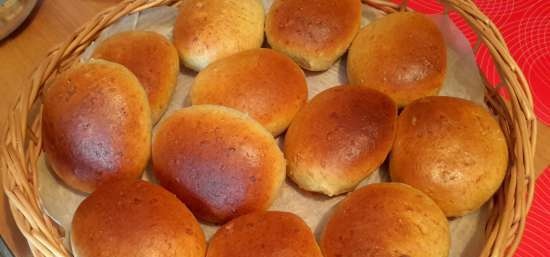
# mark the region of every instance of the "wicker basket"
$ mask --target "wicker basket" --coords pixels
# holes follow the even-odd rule
[[[29,86],[25,87],[11,110],[6,131],[1,131],[6,146],[1,148],[0,162],[3,175],[3,187],[9,200],[11,210],[19,228],[28,241],[32,252],[36,256],[65,257],[72,256],[62,243],[63,232],[43,211],[37,188],[37,161],[41,151],[41,99],[43,86],[77,61],[78,57],[103,29],[116,21],[123,16],[149,8],[164,5],[176,5],[181,1],[173,0],[126,0],[100,13],[92,20],[75,32],[67,42],[54,49],[32,74]],[[491,53],[502,82],[495,87],[486,84],[486,103],[497,117],[508,141],[510,152],[510,162],[505,181],[493,199],[489,218],[486,225],[486,241],[480,256],[512,256],[520,241],[525,225],[526,215],[532,201],[535,179],[533,171],[533,163],[536,135],[536,121],[533,112],[532,98],[527,81],[516,63],[512,58],[500,33],[495,26],[475,5],[471,0],[445,0],[445,12],[457,12],[464,18],[478,35],[478,42],[475,46],[474,53],[478,51],[480,45],[484,44]],[[387,13],[406,9],[406,0],[402,5],[376,0],[363,0],[364,3]],[[508,90],[509,99],[505,100],[496,92],[502,87]]]

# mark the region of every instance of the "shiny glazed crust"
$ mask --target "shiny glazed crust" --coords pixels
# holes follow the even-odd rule
[[[304,72],[291,59],[273,50],[264,48],[245,51],[220,60],[212,64],[198,74],[193,83],[191,94],[192,104],[210,104],[223,105],[247,113],[263,125],[275,136],[281,134],[288,126],[294,116],[307,100],[307,87]]]
[[[115,178],[138,178],[142,173],[150,156],[151,116],[146,94],[136,77],[122,65],[99,60],[76,66],[59,76],[49,87],[44,96],[43,123],[43,146],[49,164],[60,178],[71,187],[86,192],[91,192],[102,182]]]
[[[223,106],[205,105],[196,105],[176,112],[163,122],[156,133],[153,143],[153,170],[161,185],[173,192],[191,209],[196,216],[208,222],[223,223],[238,216],[248,213],[267,209],[277,195],[285,176],[285,160],[272,135],[258,123],[241,112]]]
[[[147,94],[152,114],[152,118],[153,124],[157,122],[165,111],[170,101],[171,97],[176,85],[176,80],[179,73],[179,60],[177,51],[170,41],[158,33],[142,31],[129,31],[116,34],[100,43],[94,52],[92,58],[102,59],[121,64],[130,70],[138,79],[144,88]]]
[[[393,141],[397,116],[397,108],[394,102],[387,96],[375,90],[354,86],[338,86],[320,93],[311,100],[297,115],[291,124],[286,134],[284,151],[288,162],[288,176],[303,189],[310,191],[320,192],[330,196],[352,191],[359,182],[368,176],[382,164],[391,148]]]
[[[393,180],[409,184],[429,195],[440,206],[447,216],[461,216],[477,209],[491,197],[500,186],[504,178],[508,162],[508,154],[506,140],[497,122],[483,107],[466,100],[457,98],[440,96],[433,96],[420,99],[408,105],[398,118],[398,127],[395,142],[390,161],[390,173]]]
[[[442,85],[446,71],[446,47],[442,34],[434,23],[426,17],[415,12],[398,12],[381,18],[369,24],[359,32],[351,45],[348,55],[347,64],[347,72],[350,83],[376,89],[387,94],[394,99],[399,106],[404,106],[413,101],[424,96],[437,95]]]
[[[443,213],[435,203],[425,194],[407,185],[398,183],[379,183],[366,186],[351,193],[336,207],[334,214],[330,217],[321,237],[321,247],[325,257],[356,256],[389,257],[447,257],[450,249],[450,237],[448,221]]]

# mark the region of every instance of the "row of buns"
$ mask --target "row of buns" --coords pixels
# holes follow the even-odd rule
[[[195,218],[215,224],[225,224],[212,239],[207,256],[321,256],[311,231],[293,214],[265,212],[276,197],[286,175],[302,189],[332,196],[351,192],[332,215],[321,238],[322,254],[333,257],[365,254],[372,256],[446,256],[449,250],[447,217],[461,216],[477,209],[492,196],[503,181],[508,162],[507,144],[497,122],[483,107],[462,99],[436,96],[443,81],[446,67],[445,44],[437,27],[426,17],[413,13],[395,13],[371,23],[359,32],[360,1],[275,1],[265,20],[267,39],[273,50],[261,48],[264,26],[263,8],[258,1],[184,1],[174,29],[174,43],[153,32],[126,32],[115,35],[98,45],[91,61],[68,70],[49,86],[44,98],[43,123],[44,148],[48,162],[58,176],[71,187],[92,194],[81,204],[73,220],[72,248],[78,256],[205,256],[204,238]],[[306,77],[299,66],[312,70],[327,69],[350,46],[346,73],[351,85],[337,86],[320,93],[308,102]],[[194,81],[190,93],[192,106],[179,110],[162,120],[152,136],[152,127],[166,110],[176,83],[180,58],[184,65],[200,71]],[[388,158],[391,180],[397,182],[355,188]],[[177,205],[174,196],[157,186],[137,181],[151,157],[154,174],[160,184],[181,200]],[[286,132],[282,151],[273,138]],[[110,240],[105,248],[92,244],[95,240]],[[305,234],[296,238],[278,238],[290,233]],[[441,237],[448,239],[436,247],[431,246]],[[262,230],[278,234],[262,238]]]

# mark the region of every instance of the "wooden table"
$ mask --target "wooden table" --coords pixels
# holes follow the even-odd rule
[[[98,11],[119,2],[115,0],[49,0],[47,1],[40,1],[37,7],[22,27],[5,40],[0,43],[0,131],[3,131],[8,107],[12,105],[19,89],[26,86],[26,82],[33,69],[46,55],[49,50],[57,44],[65,41],[74,30],[93,17]],[[30,256],[26,242],[16,228],[10,213],[8,204],[3,193],[0,196],[0,233],[17,256]],[[550,128],[539,123],[538,145],[536,155],[535,163],[537,171],[541,171],[550,164]]]

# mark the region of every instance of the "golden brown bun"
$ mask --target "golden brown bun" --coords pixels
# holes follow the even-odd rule
[[[142,173],[150,156],[151,138],[151,116],[146,94],[136,77],[122,65],[105,61],[98,60],[85,64],[81,64],[63,73],[49,86],[44,98],[42,131],[44,148],[48,162],[58,176],[71,187],[84,192],[91,192],[101,183],[113,178],[138,178]]]
[[[173,32],[174,43],[185,66],[199,72],[211,63],[219,59],[241,51],[261,47],[264,36],[264,9],[261,1],[257,0],[186,0],[180,6],[180,12],[176,20]]]
[[[124,180],[113,182],[105,183],[81,203],[76,211],[72,222],[71,243],[75,257],[150,257],[154,256],[163,257],[204,257],[206,248],[204,235],[196,219],[186,207],[172,194],[161,187],[141,180]]]
[[[321,252],[310,229],[301,218],[292,213],[275,211],[268,212],[257,212],[239,217],[229,222],[219,229],[210,241],[207,253],[207,257],[316,257],[322,257]]]
[[[327,70],[338,58],[344,54],[360,28],[361,12],[361,0],[325,0],[321,1],[301,0],[275,0],[272,5],[266,18],[266,34],[268,42],[273,49],[283,52],[289,56],[305,69],[315,71]]]
[[[461,216],[477,209],[493,195],[500,186],[504,178],[508,162],[508,152],[505,138],[497,122],[483,107],[463,99],[439,96],[421,98],[406,107],[398,119],[398,126],[395,142],[390,161],[390,172],[392,180],[406,183],[426,193],[440,206],[447,216]]]
[[[285,176],[285,160],[272,135],[257,122],[241,112],[223,106],[205,105],[196,105],[176,112],[163,122],[156,133],[153,143],[153,170],[162,185],[174,193],[200,218],[209,222],[221,223],[244,214],[267,209],[276,196]]]
[[[396,183],[382,183],[368,185],[348,195],[339,205],[329,220],[322,234],[320,243],[325,257],[356,256],[383,257],[448,257],[450,246],[450,237],[448,221],[443,213],[435,203],[426,195],[420,191],[404,184]]]
[[[338,86],[322,92],[313,98],[296,116],[292,122],[286,134],[284,151],[288,162],[288,176],[303,189],[322,193],[332,196],[353,190],[358,183],[369,175],[382,164],[392,146],[397,116],[397,108],[394,102],[387,96],[375,90],[354,86]]]
[[[218,61],[210,65],[204,70],[200,72],[194,81],[191,93],[192,104],[208,104],[223,105],[247,113],[263,125],[275,136],[281,134],[288,126],[294,116],[307,100],[307,87],[304,72],[291,59],[275,51],[268,49],[253,49],[236,54]]]
[[[442,35],[437,26],[430,20],[421,14],[414,12],[400,12],[385,16],[369,24],[359,32],[351,45],[348,55],[347,64],[347,72],[350,83],[376,89],[387,94],[394,99],[399,106],[404,106],[413,101],[424,96],[435,95],[439,92],[445,77],[446,69],[446,46]]]
[[[135,74],[147,93],[152,115],[152,122],[156,123],[165,111],[169,103],[176,84],[176,80],[179,73],[179,60],[177,51],[170,41],[158,33],[141,31],[129,31],[114,35],[98,45],[92,57],[118,63],[123,65]]]

